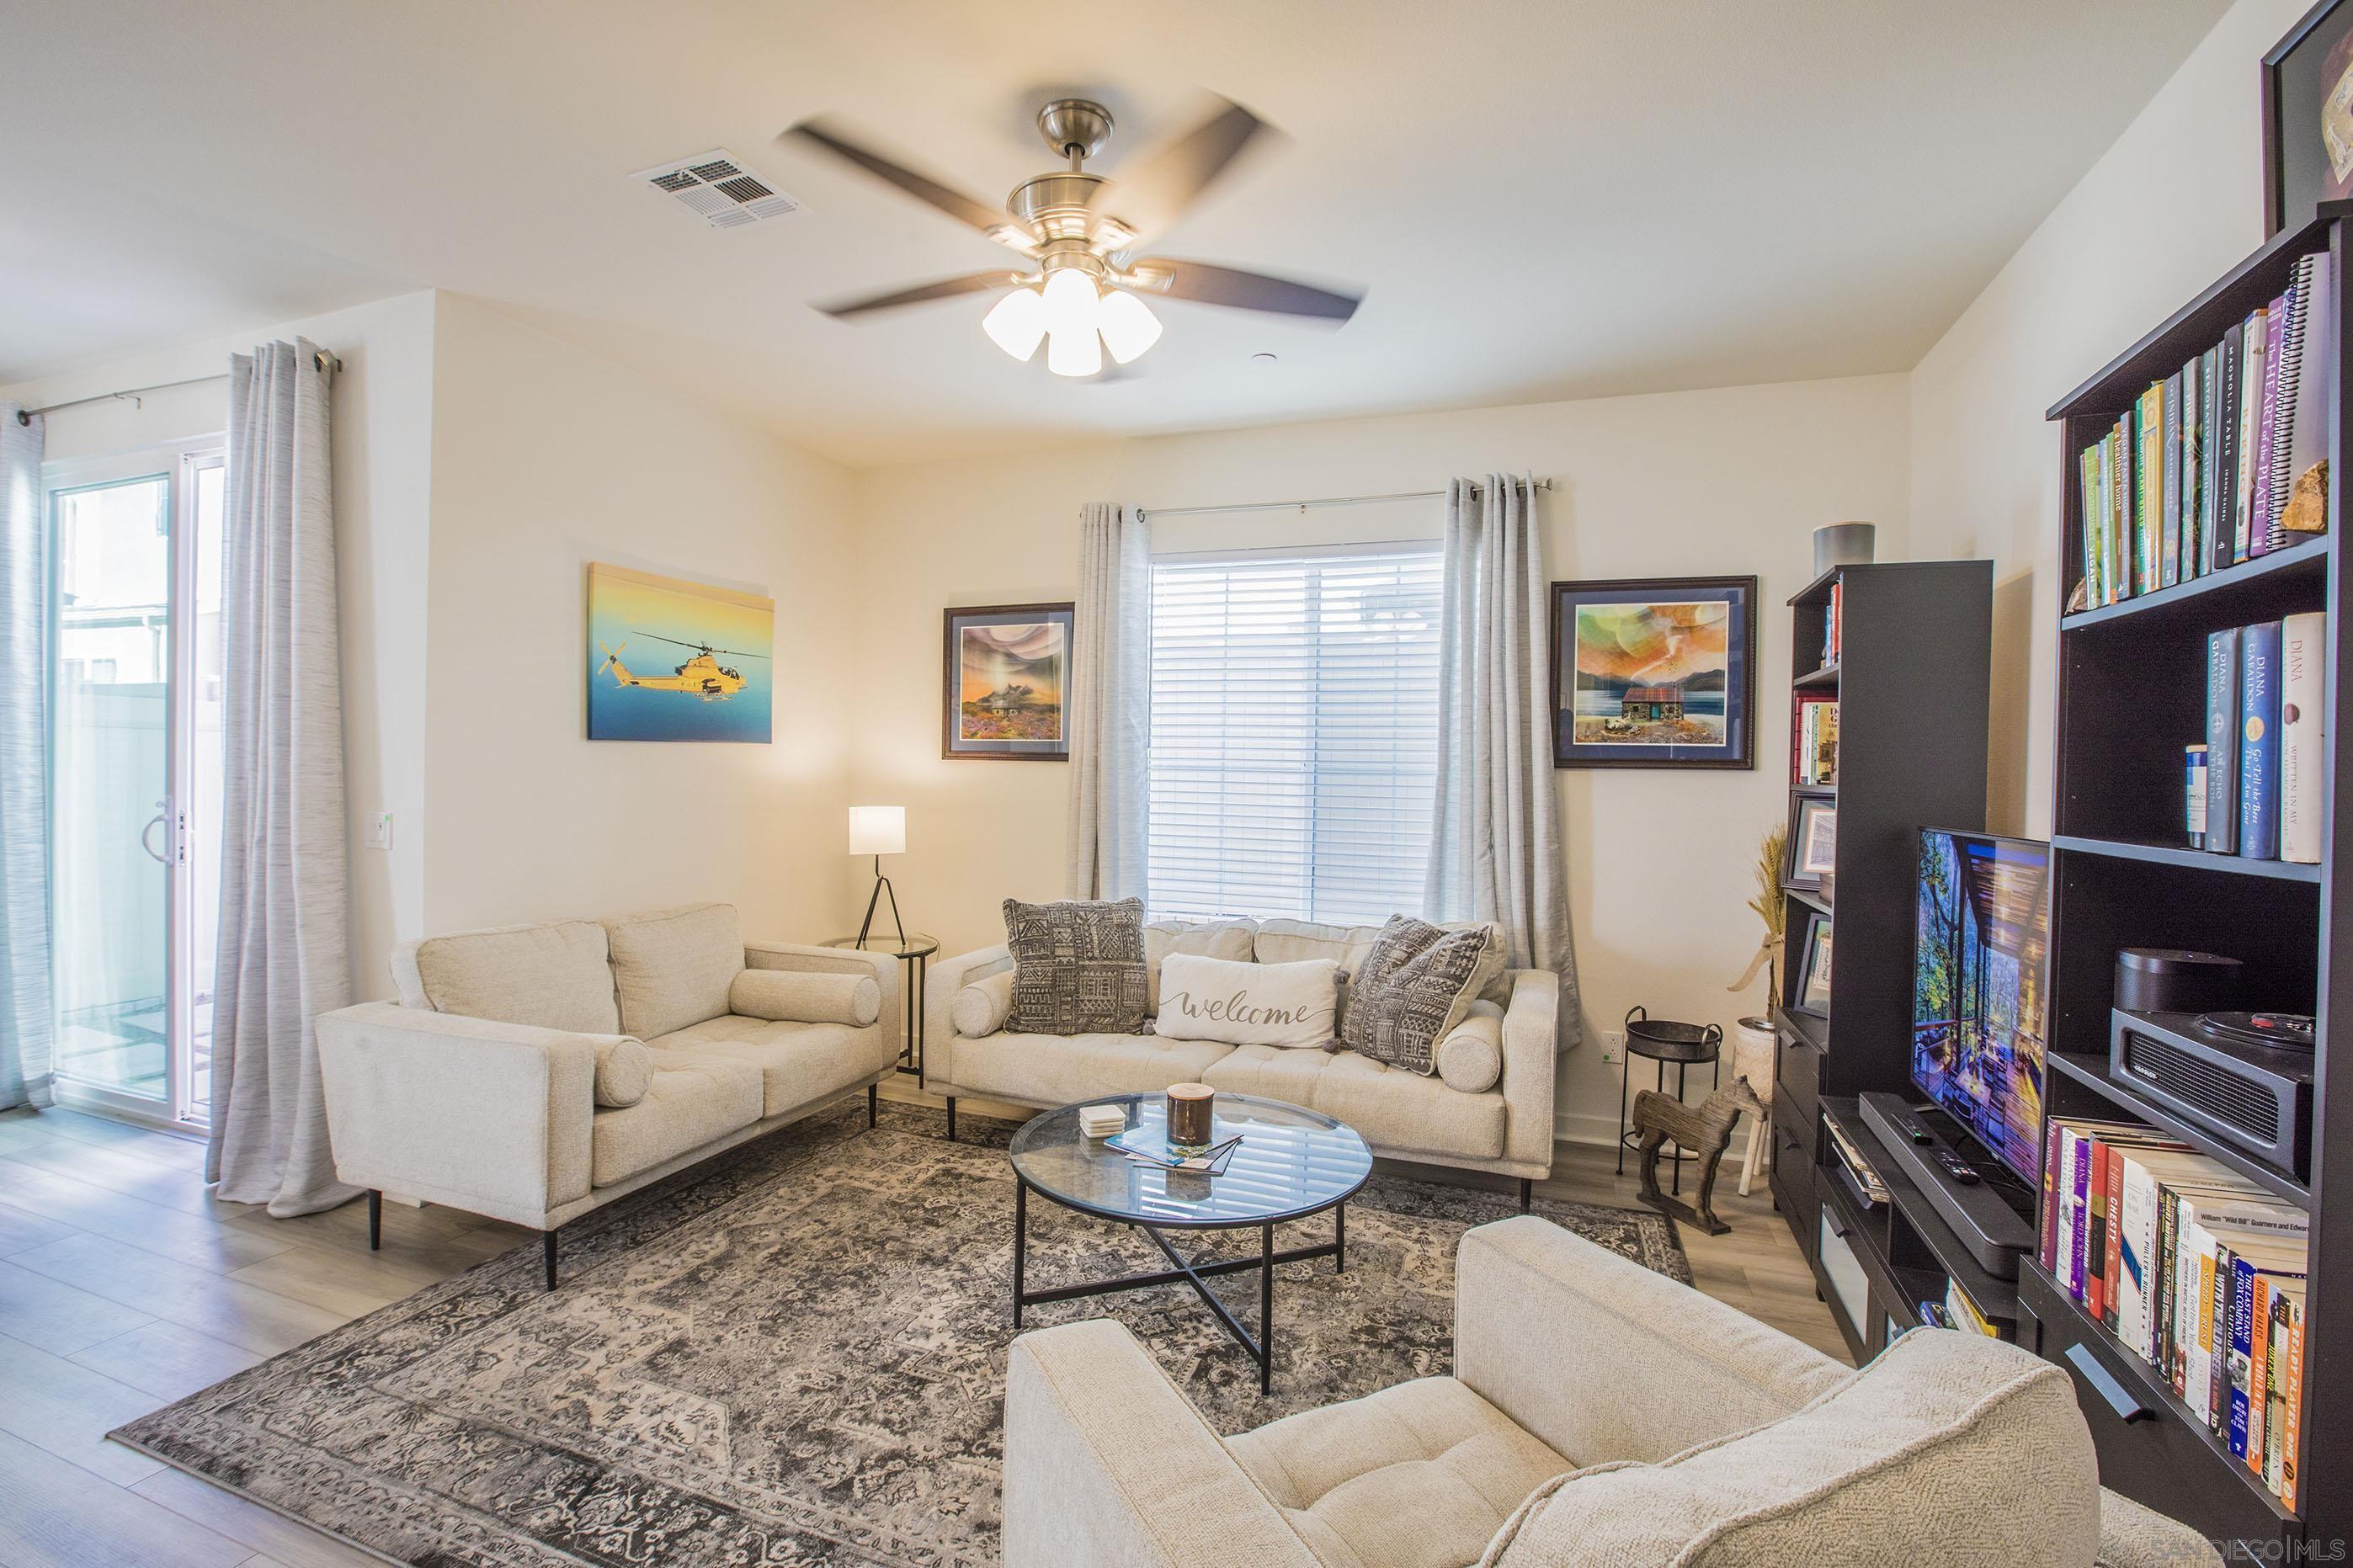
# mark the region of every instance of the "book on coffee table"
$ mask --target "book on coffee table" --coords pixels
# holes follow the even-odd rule
[[[1197,1154],[1180,1155],[1169,1147],[1163,1129],[1156,1127],[1127,1129],[1104,1140],[1106,1146],[1116,1150],[1132,1160],[1166,1169],[1201,1172],[1212,1174],[1222,1173],[1242,1137],[1238,1134],[1223,1139]]]

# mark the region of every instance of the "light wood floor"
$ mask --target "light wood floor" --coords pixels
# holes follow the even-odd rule
[[[103,1441],[105,1431],[533,1237],[534,1233],[442,1207],[384,1206],[385,1249],[367,1251],[364,1205],[294,1220],[274,1220],[257,1208],[215,1202],[203,1186],[200,1144],[69,1110],[0,1113],[0,1566],[20,1568],[132,1563],[155,1568],[336,1568],[376,1560],[147,1458]],[[1843,1359],[1843,1345],[1761,1180],[1744,1200],[1728,1168],[1717,1205],[1735,1229],[1723,1238],[1683,1235],[1700,1289]],[[1613,1177],[1608,1150],[1565,1145],[1545,1195],[1632,1205],[1634,1179]],[[891,1085],[892,1099],[922,1100],[910,1087]],[[964,1100],[959,1110],[987,1115],[986,1103]]]

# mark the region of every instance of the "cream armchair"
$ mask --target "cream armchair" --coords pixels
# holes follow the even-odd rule
[[[1096,1320],[1031,1332],[1015,1341],[1008,1372],[1003,1539],[1008,1568],[1631,1568],[1938,1563],[1944,1568],[2219,1568],[2221,1559],[2200,1536],[2099,1489],[2091,1440],[2065,1373],[2010,1344],[1940,1330],[1909,1333],[1860,1373],[1733,1310],[1539,1219],[1523,1216],[1470,1230],[1458,1251],[1455,1376],[1421,1379],[1221,1440],[1120,1324]]]

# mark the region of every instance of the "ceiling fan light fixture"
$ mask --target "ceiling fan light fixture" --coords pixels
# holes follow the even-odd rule
[[[1090,325],[1076,331],[1050,330],[1048,340],[1047,363],[1049,370],[1059,375],[1072,377],[1092,376],[1103,368],[1103,342],[1095,328]]]
[[[1160,321],[1137,296],[1121,289],[1111,289],[1104,292],[1100,306],[1100,332],[1112,356],[1121,364],[1131,363],[1158,342],[1163,330]]]
[[[1100,322],[1101,299],[1092,276],[1077,268],[1067,268],[1049,272],[1043,286],[1044,320],[1047,330],[1056,339],[1092,335]]]
[[[983,320],[984,331],[997,346],[1018,361],[1026,362],[1033,356],[1047,330],[1047,310],[1042,296],[1035,288],[1020,287],[1005,295]]]

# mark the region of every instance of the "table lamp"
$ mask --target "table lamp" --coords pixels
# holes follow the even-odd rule
[[[894,925],[897,931],[901,948],[906,946],[906,937],[890,880],[882,875],[879,858],[883,855],[905,852],[905,811],[902,805],[869,805],[849,807],[849,848],[853,857],[874,856],[876,881],[857,940],[861,948],[867,940],[881,898],[889,892]]]

